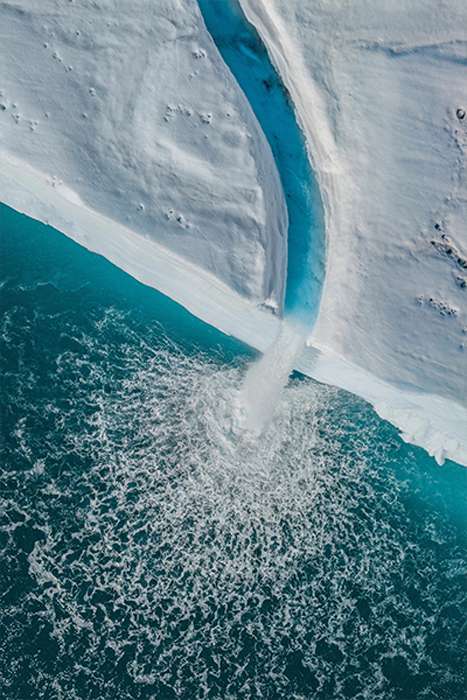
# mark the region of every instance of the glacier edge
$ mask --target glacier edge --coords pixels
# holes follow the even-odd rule
[[[199,318],[260,351],[265,351],[279,333],[280,319],[262,310],[214,277],[115,222],[106,220],[100,215],[69,200],[60,191],[51,189],[40,175],[22,162],[5,162],[0,177],[0,186],[6,205],[56,228],[87,248],[102,255],[143,283],[156,288],[182,305]],[[467,409],[450,401],[414,392],[409,393],[380,380],[325,348],[318,348],[310,342],[297,363],[296,370],[321,382],[342,388],[368,401],[382,418],[387,419],[400,430],[404,439],[423,448],[441,464],[447,458],[467,466],[467,438],[463,427],[467,421]],[[153,263],[150,268],[142,262],[148,259]],[[87,235],[86,231],[93,231],[92,237]],[[107,235],[112,230],[112,239]]]
[[[333,126],[337,114],[330,109],[329,94],[337,101],[340,93],[324,71],[319,88],[312,80],[296,35],[293,42],[284,29],[274,35],[273,9],[278,15],[284,4],[271,0],[268,12],[259,0],[241,0],[245,13],[258,30],[269,49],[284,82],[291,89],[291,77],[278,46],[285,45],[298,66],[299,90],[290,90],[309,137],[314,168],[320,184],[331,243],[329,261],[331,269],[325,281],[325,295],[317,325],[310,333],[309,345],[298,362],[297,369],[319,381],[339,386],[367,400],[379,414],[401,429],[403,439],[423,447],[441,463],[448,458],[467,466],[467,407],[460,403],[467,398],[464,352],[456,354],[449,378],[450,391],[443,396],[443,371],[430,375],[430,362],[422,372],[417,373],[417,358],[414,362],[415,371],[408,371],[397,356],[380,363],[384,342],[365,355],[374,318],[365,306],[362,317],[344,315],[349,308],[353,315],[357,306],[353,294],[348,295],[354,307],[337,308],[356,279],[347,275],[339,247],[349,254],[348,266],[357,259],[353,245],[345,246],[355,232],[349,230],[347,239],[336,233],[341,226],[345,231],[346,205],[356,207],[353,196],[360,195],[358,177],[354,192],[341,184],[351,176],[348,167],[352,144],[342,148],[343,134],[337,134]],[[262,351],[272,342],[278,331],[279,319],[259,307],[267,295],[245,286],[241,294],[223,269],[204,269],[195,261],[138,231],[120,215],[115,219],[92,207],[76,186],[76,178],[63,176],[63,186],[51,187],[46,148],[41,156],[28,159],[27,152],[13,153],[10,145],[3,153],[0,187],[2,201],[19,211],[53,226],[89,249],[103,255],[137,279],[168,295],[206,322]],[[428,270],[443,293],[449,288],[442,278],[440,261],[434,257],[421,272],[426,276]],[[443,320],[435,319],[430,345],[442,356],[444,345],[435,343],[438,329],[447,327]],[[394,209],[394,182],[389,182],[386,211]],[[280,219],[280,194],[274,185],[270,190]],[[386,307],[382,306],[380,319],[393,320]],[[413,256],[416,242],[410,239],[407,257]],[[290,37],[297,31],[292,21],[295,12],[290,12]],[[414,207],[410,211],[420,227],[424,226]],[[371,226],[380,225],[371,211],[368,221]],[[332,67],[338,78],[343,69],[339,62]],[[275,299],[281,299],[281,282],[278,278]],[[460,384],[458,401],[455,397],[455,377]],[[322,3],[318,2],[316,13],[324,12]],[[316,107],[310,111],[310,91]],[[409,233],[403,228],[400,244]],[[425,323],[430,309],[423,308]],[[456,224],[456,212],[448,214]],[[368,368],[360,366],[368,356]],[[389,260],[394,258],[394,251],[388,251]],[[385,273],[382,263],[376,272]],[[419,324],[414,324],[414,333],[419,332]],[[460,200],[464,181],[457,195]],[[422,274],[414,275],[418,284]],[[345,75],[345,84],[352,76]],[[370,117],[364,124],[371,126]],[[262,215],[258,208],[258,222]]]

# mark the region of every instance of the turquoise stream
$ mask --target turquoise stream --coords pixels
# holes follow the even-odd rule
[[[245,18],[236,0],[199,0],[199,4],[206,26],[223,58],[249,101],[273,153],[285,195],[289,219],[288,240],[288,267],[285,306],[285,312],[299,317],[309,327],[313,324],[318,309],[324,273],[325,257],[325,239],[322,206],[318,188],[311,169],[303,135],[298,125],[290,99],[270,60],[267,52],[256,30]]]
[[[452,463],[440,469],[423,451],[409,446],[363,402],[345,393],[296,376],[285,390],[269,430],[253,444],[235,430],[235,404],[251,352],[193,317],[174,303],[53,230],[0,205],[1,284],[2,456],[0,467],[0,697],[9,700],[138,700],[275,698],[279,699],[460,700],[465,697],[464,655],[466,640],[466,470]]]

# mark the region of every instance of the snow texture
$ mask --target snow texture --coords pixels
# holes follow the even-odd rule
[[[283,301],[286,257],[287,216],[279,178],[267,143],[243,93],[237,88],[204,26],[195,0],[115,0],[71,2],[67,0],[15,1],[0,2],[1,51],[0,56],[0,135],[3,161],[13,156],[40,171],[64,198],[122,224],[144,238],[155,241],[221,279],[240,294],[259,304],[270,298],[280,309]]]
[[[0,147],[1,151],[0,200],[50,224],[181,303],[204,320],[264,351],[278,334],[280,321],[263,307],[282,309],[286,263],[286,209],[272,155],[253,114],[206,31],[195,0],[131,1],[7,0],[0,3]],[[307,140],[325,211],[327,244],[327,272],[319,316],[297,368],[321,381],[338,385],[369,400],[380,414],[401,428],[403,438],[425,447],[440,463],[447,457],[467,465],[467,190],[465,160],[467,144],[467,7],[464,2],[425,0],[354,0],[240,0],[245,13],[258,30],[293,101]]]
[[[336,376],[334,381],[370,399],[382,416],[400,426],[405,438],[425,447],[441,461],[445,455],[466,463],[467,449],[467,353],[465,349],[467,318],[467,187],[466,172],[467,120],[464,113],[467,102],[467,6],[464,2],[428,0],[355,0],[351,3],[334,0],[241,0],[246,14],[258,29],[294,101],[306,136],[325,207],[328,252],[326,280],[318,319],[309,341],[329,357],[335,355],[359,368],[361,388],[351,379],[345,383]],[[369,384],[385,382],[395,391],[375,393]]]

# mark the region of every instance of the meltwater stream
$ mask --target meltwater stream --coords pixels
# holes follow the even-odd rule
[[[283,187],[289,219],[288,238],[288,265],[285,306],[286,314],[299,319],[310,329],[315,319],[321,294],[325,262],[325,241],[322,205],[318,187],[311,169],[305,141],[287,91],[275,69],[254,26],[247,21],[237,0],[199,0],[199,6],[207,28],[223,59],[246,96],[270,146]]]
[[[0,697],[9,700],[189,700],[197,699],[394,700],[461,699],[465,698],[466,540],[465,505],[467,470],[450,463],[441,470],[424,452],[408,445],[362,401],[335,389],[293,377],[278,400],[275,414],[256,440],[238,439],[233,409],[252,353],[191,316],[179,306],[49,228],[0,206],[0,357],[2,405],[0,483]]]
[[[324,273],[325,243],[323,213],[318,188],[311,169],[305,141],[288,94],[276,71],[256,30],[246,19],[237,0],[199,0],[199,6],[208,30],[224,60],[247,97],[269,144],[280,176],[288,212],[288,264],[285,306],[286,319],[277,338],[262,358],[252,365],[248,372],[239,397],[239,410],[244,419],[240,424],[253,434],[260,434],[272,419],[274,408],[302,349],[316,317],[319,304]]]

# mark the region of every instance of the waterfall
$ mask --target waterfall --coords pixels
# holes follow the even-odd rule
[[[258,360],[249,367],[240,391],[239,400],[243,426],[248,431],[257,435],[261,434],[271,421],[283,388],[286,384],[289,376],[293,369],[297,358],[305,344],[306,332],[304,327],[289,320],[283,320],[277,337],[271,345]]]

